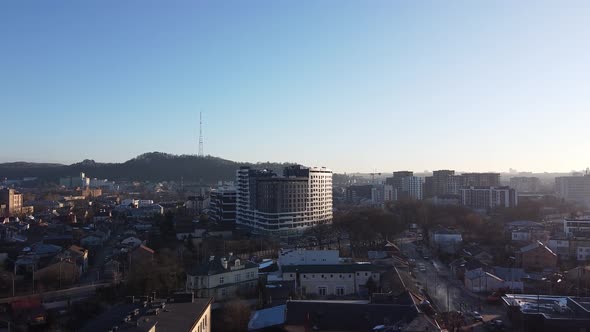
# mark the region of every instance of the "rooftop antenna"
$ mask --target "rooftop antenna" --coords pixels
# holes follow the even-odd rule
[[[202,112],[200,112],[199,123],[199,140],[198,155],[199,157],[203,157],[204,156],[203,147],[203,143],[202,124]]]

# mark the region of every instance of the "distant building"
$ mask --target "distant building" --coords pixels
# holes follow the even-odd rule
[[[406,177],[410,177],[414,175],[412,171],[395,171],[397,172],[393,172],[393,177],[390,177],[386,178],[386,184],[388,185],[392,185],[393,189],[397,190],[398,194],[402,189],[402,179]]]
[[[373,190],[374,186],[369,184],[370,185],[356,185],[348,186],[345,191],[345,198],[348,203],[358,204],[363,202],[372,200],[373,196]]]
[[[21,214],[23,206],[23,198],[21,193],[16,191],[17,190],[11,189],[6,188],[1,190],[0,191],[0,204],[5,206],[5,211],[2,211],[9,215],[14,215]]]
[[[332,222],[332,171],[326,168],[309,168],[298,165],[285,168],[281,177],[269,170],[257,170],[242,166],[237,172],[237,199],[236,222],[240,224],[261,232],[288,235],[295,234],[313,226]]]
[[[514,177],[510,179],[510,187],[514,188],[517,192],[522,193],[520,192],[527,193],[536,193],[540,191],[540,181],[538,177]]]
[[[198,297],[205,297],[209,296],[213,297],[217,300],[221,300],[235,297],[237,292],[247,293],[255,291],[258,279],[258,265],[235,256],[231,254],[228,256],[211,256],[207,262],[198,265],[187,269],[186,289],[190,291],[194,291]]]
[[[211,191],[210,196],[209,215],[212,221],[228,223],[235,223],[236,219],[237,197],[237,191],[235,187],[231,186],[223,186],[225,187],[220,187]]]
[[[461,204],[474,209],[479,209],[486,210],[501,207],[508,208],[517,206],[518,202],[517,194],[514,189],[507,187],[471,187],[460,189],[461,199]]]
[[[500,187],[500,173],[462,173],[461,176],[461,187]]]
[[[196,196],[189,196],[185,202],[184,206],[188,212],[189,212],[193,214],[198,214],[202,213],[205,209],[211,208],[210,207],[211,198],[203,195],[200,195]]]
[[[414,199],[415,200],[419,200],[423,199],[423,187],[424,179],[420,177],[412,176],[402,178],[401,183],[401,193],[404,198]]]
[[[437,196],[442,196],[449,195],[458,194],[458,191],[462,184],[462,177],[455,175],[455,170],[438,170],[433,172],[433,175],[425,178],[424,191],[424,197],[429,198]]]
[[[557,177],[555,178],[556,190],[558,197],[566,200],[575,202],[583,204],[587,207],[590,207],[590,175],[585,175],[581,176],[573,176]]]
[[[374,204],[383,204],[387,202],[396,201],[397,199],[397,191],[392,185],[382,184],[377,184],[372,186],[371,193],[371,202]]]
[[[456,205],[460,205],[461,203],[461,195],[455,194],[450,194],[446,195],[442,195],[434,196],[432,199],[432,204],[436,205],[437,206]]]
[[[67,188],[84,188],[90,186],[90,178],[86,177],[84,173],[79,173],[81,174],[77,177],[70,176],[68,177],[64,177],[60,178],[59,182],[60,186],[63,186]]]

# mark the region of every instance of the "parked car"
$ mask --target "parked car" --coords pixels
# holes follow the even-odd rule
[[[483,316],[477,311],[473,311],[471,314],[471,315],[475,321],[483,321]]]

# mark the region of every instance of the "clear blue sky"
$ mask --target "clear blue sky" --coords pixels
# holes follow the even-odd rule
[[[477,171],[506,169],[564,171],[589,167],[588,128],[590,121],[590,2],[586,1],[238,1],[4,1],[0,2],[0,112],[4,138],[0,161],[45,161],[71,163],[87,158],[99,161],[123,161],[150,150],[195,155],[197,148],[199,110],[204,114],[205,153],[239,161],[293,161],[309,165],[326,166],[339,171],[390,171],[400,169],[427,170],[446,168]]]

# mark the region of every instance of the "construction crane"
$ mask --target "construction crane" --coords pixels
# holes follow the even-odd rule
[[[381,176],[381,172],[377,172],[373,171],[375,172],[369,173],[371,175],[372,183],[373,185],[375,182],[375,175]]]

